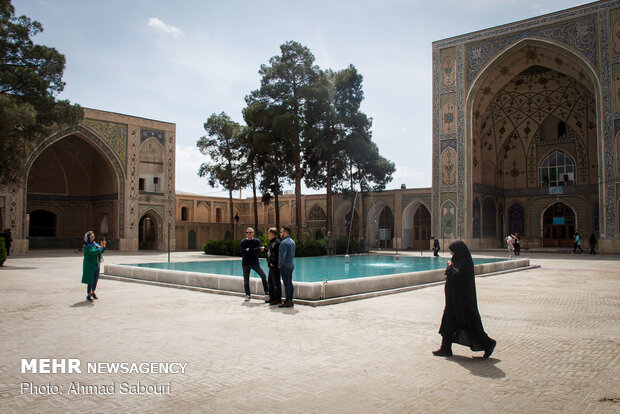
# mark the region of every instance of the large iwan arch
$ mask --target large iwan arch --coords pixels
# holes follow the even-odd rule
[[[578,205],[575,231],[588,235],[600,228],[601,246],[617,246],[615,190],[618,162],[613,141],[613,82],[609,72],[611,35],[608,29],[608,4],[601,2],[558,13],[434,42],[433,203],[433,229],[436,234],[441,227],[439,208],[449,199],[454,200],[457,214],[454,238],[465,239],[473,248],[496,247],[508,230],[523,229],[522,246],[541,247],[548,244],[537,220],[544,214],[540,207],[547,202],[567,200]],[[551,166],[547,168],[547,177],[539,178],[544,157],[555,152],[564,154],[575,162],[571,171]],[[496,213],[499,218],[497,232],[478,230],[487,222],[481,203],[490,197],[501,207]],[[451,171],[444,171],[441,155],[451,148],[456,152],[455,182],[445,179]],[[455,124],[454,132],[443,129],[442,106],[446,102],[456,102],[454,113],[449,120]],[[442,76],[442,63],[453,57],[455,78]],[[511,221],[505,219],[511,212],[504,209],[515,205],[524,207],[517,216],[514,210]],[[592,211],[597,202],[601,205],[600,214]],[[574,236],[565,232],[565,244]],[[600,226],[595,223],[592,217],[599,217]]]

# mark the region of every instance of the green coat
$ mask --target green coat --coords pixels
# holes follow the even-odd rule
[[[85,284],[92,284],[94,280],[94,275],[96,270],[99,265],[100,260],[100,255],[105,251],[105,247],[98,247],[94,244],[87,244],[89,245],[84,245],[83,250],[84,257],[83,262],[83,271],[82,278],[81,282]]]

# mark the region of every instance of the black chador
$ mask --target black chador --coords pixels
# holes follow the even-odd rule
[[[452,356],[451,346],[453,342],[469,347],[473,351],[485,351],[484,358],[488,358],[494,350],[496,342],[485,333],[478,310],[475,284],[474,265],[469,249],[463,241],[457,240],[448,247],[453,254],[453,256],[446,269],[445,298],[445,307],[439,332],[442,336],[442,345],[439,350],[432,352],[437,356]]]

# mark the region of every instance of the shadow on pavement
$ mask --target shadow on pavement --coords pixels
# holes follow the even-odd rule
[[[95,304],[93,302],[89,302],[84,300],[76,303],[72,305],[69,306],[71,307],[91,307]]]
[[[475,376],[497,379],[506,377],[506,373],[494,365],[501,361],[499,359],[491,358],[485,359],[481,357],[468,358],[463,356],[456,355],[447,359],[453,361],[470,371]]]

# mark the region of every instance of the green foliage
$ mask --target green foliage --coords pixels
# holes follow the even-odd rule
[[[343,255],[347,253],[347,238],[340,238],[336,239],[335,248],[335,255]],[[349,243],[349,247],[348,254],[357,254],[362,253],[359,241],[355,239],[351,239]]]
[[[24,174],[25,159],[35,146],[54,131],[72,125],[76,125],[83,117],[83,110],[79,105],[72,105],[67,101],[56,101],[55,96],[63,90],[64,84],[62,80],[65,64],[65,57],[53,48],[35,44],[31,38],[43,31],[42,25],[25,16],[16,17],[14,8],[8,0],[1,0],[0,5],[0,184],[18,184]]]
[[[240,244],[241,240],[212,240],[202,245],[202,249],[205,254],[214,255],[220,255],[237,257],[241,257]],[[261,241],[261,245],[265,247],[265,251],[260,253],[259,257],[266,257],[266,249],[269,244],[267,235],[262,235],[257,237]]]
[[[326,253],[324,240],[317,240],[313,238],[305,238],[301,240],[295,240],[296,244],[295,251],[295,257],[301,257],[322,256]]]
[[[212,240],[202,245],[202,249],[205,254],[214,255],[221,255],[237,257],[241,257],[240,246],[240,240]],[[303,257],[324,256],[326,252],[324,239],[316,239],[313,237],[307,237],[300,240],[294,239],[296,246],[295,257]],[[338,238],[336,242],[335,254],[342,255],[346,254],[347,242],[347,238]],[[358,240],[351,239],[349,246],[349,254],[356,254],[361,253],[360,244]],[[262,235],[258,237],[266,251],[260,253],[260,257],[266,257],[267,248],[269,244],[268,235]]]
[[[7,254],[4,237],[0,236],[0,266],[2,266],[4,262],[5,262],[7,258]]]
[[[229,211],[230,231],[234,233],[233,191],[243,188],[248,184],[247,177],[243,168],[245,161],[242,142],[243,129],[239,124],[233,121],[226,113],[222,112],[218,115],[212,114],[204,124],[204,128],[208,135],[200,138],[197,142],[197,146],[202,154],[208,156],[210,161],[201,165],[198,175],[202,177],[208,177],[208,182],[210,186],[214,187],[218,184],[222,185],[229,193]]]
[[[240,247],[240,240],[212,240],[202,245],[202,249],[205,254],[214,255],[237,256],[235,257],[241,256]]]

